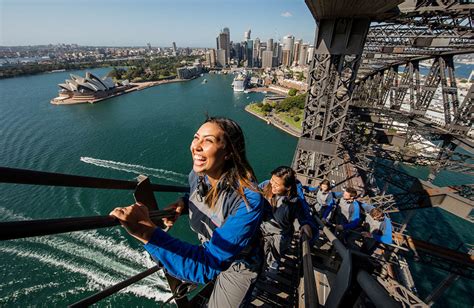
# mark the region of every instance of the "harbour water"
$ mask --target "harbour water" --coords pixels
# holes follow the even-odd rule
[[[234,93],[231,86],[233,76],[209,75],[187,82],[162,85],[111,99],[94,105],[55,106],[48,103],[57,93],[57,84],[64,81],[70,72],[83,76],[85,71],[54,73],[0,80],[0,166],[110,178],[132,180],[139,174],[149,174],[153,183],[186,185],[186,179],[191,166],[189,147],[192,136],[207,114],[231,117],[240,123],[246,136],[249,158],[259,180],[264,180],[272,169],[279,165],[290,164],[297,140],[245,112],[244,108],[248,103],[264,98],[262,93]],[[0,306],[8,307],[32,305],[65,306],[150,267],[153,263],[138,243],[118,227],[92,231],[0,242]],[[114,207],[133,203],[132,192],[0,184],[0,217],[1,221],[99,215],[107,215]],[[154,275],[100,302],[98,306],[156,306],[156,301],[164,301],[171,296],[161,275]],[[474,243],[472,225],[442,211],[434,209],[425,211],[414,220],[413,229],[423,236],[432,231],[431,219],[436,219],[440,233],[448,233],[447,237]],[[448,292],[449,296],[438,304],[443,306],[472,307],[473,303],[469,295],[473,285],[460,278]],[[436,280],[426,278],[435,271],[415,270],[420,292],[426,296],[445,274],[436,274]],[[170,233],[187,241],[197,243],[197,239],[188,228],[186,219],[181,219]],[[177,193],[156,193],[159,206],[163,206],[178,198]],[[90,70],[100,76],[107,74],[108,68]],[[444,174],[445,179],[448,183],[457,176]],[[425,170],[410,170],[424,177]],[[447,239],[438,238],[445,245]],[[208,83],[201,83],[204,77]]]
[[[242,125],[246,137],[249,158],[260,180],[265,179],[272,168],[284,164],[290,164],[296,143],[296,139],[260,121],[243,110],[247,103],[264,98],[260,93],[234,93],[231,88],[232,76],[209,75],[187,82],[162,85],[104,101],[100,103],[66,106],[50,105],[49,100],[57,95],[57,84],[64,81],[70,73],[84,75],[84,71],[47,74],[0,80],[0,166],[130,180],[140,174],[150,175],[153,183],[185,185],[192,164],[189,147],[193,135],[207,114],[231,117]],[[0,242],[0,306],[24,306],[30,304],[64,306],[146,269],[151,263],[141,246],[119,227],[102,230]],[[108,214],[114,207],[133,203],[132,192],[0,184],[0,220],[11,220],[103,215]],[[164,279],[153,276],[101,302],[100,305],[141,306],[155,306],[155,300],[163,301],[171,296],[165,289]],[[186,241],[197,241],[182,219],[171,232]],[[164,206],[179,196],[173,193],[157,194],[159,205]],[[94,73],[101,76],[107,73],[108,69],[94,69]],[[204,77],[208,83],[201,84]]]

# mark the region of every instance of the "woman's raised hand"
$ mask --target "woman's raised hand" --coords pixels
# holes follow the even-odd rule
[[[183,199],[180,198],[180,199],[168,206],[165,210],[170,210],[174,209],[175,213],[175,216],[173,217],[167,218],[163,218],[163,222],[166,227],[171,228],[174,224],[177,219],[178,219],[185,208],[185,204],[183,200]]]
[[[126,207],[118,207],[113,210],[109,215],[116,217],[127,231],[130,234],[142,242],[146,244],[150,240],[153,233],[157,226],[151,221],[147,207],[141,203],[136,203]]]

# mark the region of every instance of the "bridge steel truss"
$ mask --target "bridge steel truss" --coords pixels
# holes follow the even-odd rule
[[[350,163],[357,168],[365,184],[368,201],[388,212],[392,212],[424,208],[430,205],[430,198],[420,180],[404,172],[399,163],[430,167],[429,181],[433,181],[440,170],[474,174],[474,143],[469,134],[473,126],[473,112],[474,84],[469,88],[461,102],[453,56],[474,53],[474,26],[472,18],[474,11],[474,3],[458,0],[364,1],[364,3],[349,0],[331,1],[305,0],[317,23],[315,38],[315,54],[308,73],[308,94],[305,106],[302,130],[293,159],[292,165],[303,184],[316,185],[338,168],[338,162],[349,157]],[[441,87],[443,120],[436,121],[427,117],[433,108],[432,102]],[[463,266],[452,262],[426,258],[426,262],[452,272],[459,272]],[[472,198],[472,184],[454,188],[462,195]],[[421,77],[420,70],[429,61],[429,71],[425,77]],[[464,150],[462,155],[456,150],[461,146]]]
[[[359,117],[356,125],[353,119],[352,106],[367,107],[361,111],[387,121],[363,128],[364,135],[370,129],[394,131],[405,139],[404,143],[389,149],[383,149],[376,138],[364,148],[359,147],[359,152],[365,155],[431,167],[430,181],[442,169],[473,174],[472,155],[454,155],[457,143],[451,141],[453,136],[458,139],[466,138],[473,123],[473,108],[474,86],[471,87],[461,103],[455,78],[454,55],[474,52],[474,34],[472,18],[474,4],[460,1],[416,1],[371,3],[372,10],[359,14],[367,18],[359,18],[357,10],[350,16],[337,10],[338,4],[343,2],[350,7],[351,1],[337,1],[333,11],[322,3],[307,0],[307,4],[318,23],[315,39],[315,54],[308,75],[308,95],[305,107],[302,133],[293,160],[293,166],[302,182],[306,184],[313,184],[328,176],[337,165],[335,160],[343,155],[354,141],[366,137],[355,136],[356,126],[363,120]],[[441,86],[444,117],[443,123],[430,121],[426,116],[436,91]],[[436,141],[437,149],[419,148],[417,155],[408,155],[404,151],[420,141],[420,137],[430,141]],[[420,62],[429,59],[433,62],[425,79],[420,77]],[[429,150],[438,154],[427,154]]]

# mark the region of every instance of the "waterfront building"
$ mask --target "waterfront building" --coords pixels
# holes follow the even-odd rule
[[[212,68],[216,66],[216,51],[215,49],[211,49],[206,52],[206,60],[208,64],[208,66]]]
[[[221,67],[225,67],[227,66],[226,55],[226,50],[224,49],[218,49],[216,52],[216,59],[217,65]]]
[[[177,71],[178,79],[191,79],[198,76],[202,73],[202,66],[198,63],[196,63],[192,66],[187,66],[178,68]]]
[[[267,51],[263,51],[262,64],[262,68],[269,68],[271,69],[274,65],[274,61],[273,52],[270,50],[265,50]]]
[[[307,89],[307,82],[302,81],[298,81],[291,79],[284,79],[280,81],[279,80],[279,84],[284,87],[289,89],[293,88],[299,91],[306,91]]]
[[[109,77],[105,77],[101,78],[87,71],[84,78],[73,74],[70,74],[71,79],[66,79],[64,83],[58,84],[59,88],[59,96],[52,101],[54,104],[65,100],[77,102],[90,102],[113,95],[130,87],[128,81],[124,81],[115,85],[114,81]]]

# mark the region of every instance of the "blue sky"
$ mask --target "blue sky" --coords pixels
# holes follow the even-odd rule
[[[75,43],[82,45],[107,46],[144,46],[149,42],[153,46],[170,46],[174,40],[179,47],[215,47],[215,39],[220,29],[229,27],[232,41],[242,41],[245,31],[250,28],[252,32],[252,39],[258,37],[265,41],[269,38],[278,39],[288,34],[294,35],[297,39],[301,38],[305,42],[314,43],[315,22],[303,0],[243,0],[239,1],[217,0],[176,0],[172,1],[148,0],[0,0],[0,46]]]

